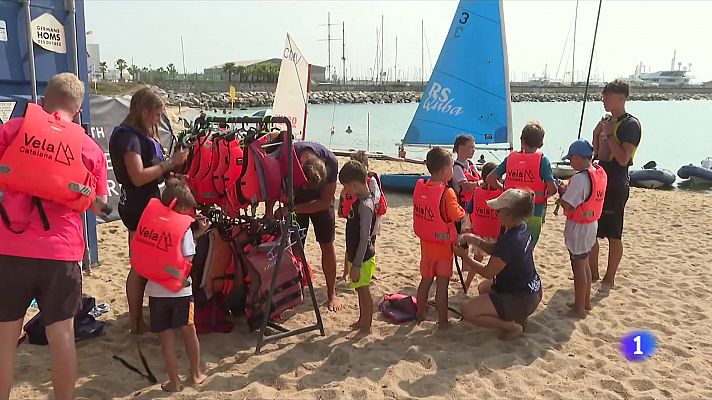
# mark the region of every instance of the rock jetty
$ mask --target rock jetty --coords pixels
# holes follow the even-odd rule
[[[310,93],[309,104],[375,104],[398,103],[415,103],[420,101],[422,93],[411,91],[389,92],[365,91],[319,91]],[[231,106],[229,93],[184,93],[164,92],[167,104],[175,106],[179,104],[194,108],[225,108]],[[545,92],[541,93],[512,93],[512,102],[580,102],[583,98],[583,93],[556,93]],[[712,99],[712,95],[708,94],[666,93],[637,93],[633,92],[628,100],[637,101],[693,100],[701,100]],[[237,92],[235,107],[270,107],[274,99],[274,93],[265,91]],[[598,87],[595,92],[588,95],[589,102],[599,100]]]

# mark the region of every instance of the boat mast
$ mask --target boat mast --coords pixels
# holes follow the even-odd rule
[[[381,51],[380,68],[381,82],[383,85],[384,81],[383,71],[384,61],[384,17],[382,13],[381,30]]]
[[[574,84],[576,82],[574,81],[575,69],[575,55],[576,45],[577,23],[577,15],[578,11],[579,1],[577,0],[576,3],[575,15],[574,26],[573,40],[572,61],[571,83],[573,87]]]
[[[342,21],[342,70],[343,68],[342,82],[345,86],[346,82],[346,68],[345,61],[346,63],[345,52],[345,22]]]
[[[395,41],[395,53],[394,72],[394,81],[397,82],[398,80],[397,61],[397,36],[396,34]]]
[[[424,82],[424,20],[421,19],[421,87],[423,86]]]

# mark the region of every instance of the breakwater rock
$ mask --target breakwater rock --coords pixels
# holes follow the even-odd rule
[[[422,93],[411,91],[390,92],[370,91],[318,91],[310,93],[308,100],[310,104],[375,104],[398,103],[414,103],[420,101]],[[231,100],[228,93],[178,93],[166,92],[165,96],[167,104],[174,106],[181,105],[193,108],[226,108],[231,106]],[[580,102],[583,98],[583,93],[567,93],[543,92],[541,93],[512,93],[512,102]],[[274,92],[260,91],[253,91],[249,92],[237,92],[234,107],[270,107],[274,99]],[[701,100],[712,99],[712,94],[668,93],[634,93],[630,95],[629,100],[638,101],[693,100]],[[599,88],[594,88],[594,92],[588,94],[588,101],[597,101],[600,97]]]

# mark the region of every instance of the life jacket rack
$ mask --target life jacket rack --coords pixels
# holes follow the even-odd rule
[[[285,203],[288,213],[278,222],[280,234],[279,243],[275,251],[277,255],[266,301],[268,307],[258,329],[259,333],[256,345],[255,354],[259,354],[263,346],[271,342],[275,342],[284,338],[319,330],[321,336],[325,336],[324,326],[310,274],[305,276],[316,320],[315,324],[295,329],[288,329],[270,320],[270,316],[272,312],[272,300],[275,295],[277,279],[282,261],[288,247],[291,246],[293,254],[306,263],[306,257],[302,243],[299,239],[299,227],[295,219],[294,190],[294,162],[293,157],[287,157],[287,172],[284,179]],[[249,140],[259,140],[273,131],[277,125],[287,132],[277,143],[262,142],[261,146],[268,147],[278,144],[285,147],[281,150],[291,154],[293,150],[293,136],[292,129],[289,119],[282,117],[223,117],[207,116],[195,123],[190,133],[198,133],[200,129],[206,128],[211,131],[211,125],[218,124],[232,124],[232,127],[241,126],[237,129],[228,129],[222,136],[228,140],[239,139],[242,133],[247,134],[249,126]],[[279,332],[267,336],[267,327]],[[229,222],[223,217],[222,224]],[[187,143],[184,137],[182,142]]]

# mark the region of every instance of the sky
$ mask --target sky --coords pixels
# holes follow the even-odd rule
[[[347,77],[368,78],[375,63],[377,40],[383,15],[384,67],[392,78],[396,65],[400,79],[420,80],[421,48],[425,49],[426,80],[436,60],[452,20],[458,1],[441,0],[403,1],[340,1],[140,0],[86,0],[85,5],[88,42],[100,44],[101,58],[111,66],[119,57],[139,66],[164,67],[173,62],[182,73],[181,35],[183,39],[186,72],[193,73],[229,61],[248,60],[280,57],[287,32],[291,35],[310,64],[327,66],[327,13],[331,13],[332,37],[340,39],[344,22]],[[669,69],[674,50],[683,67],[691,63],[693,76],[702,81],[712,81],[712,52],[708,43],[712,35],[712,1],[652,0],[604,0],[593,62],[593,80],[609,81],[617,77],[629,77],[641,61],[651,71]],[[578,8],[575,58],[572,54],[573,28],[576,0],[504,0],[505,27],[511,80],[519,81],[542,76],[569,81],[573,57],[576,81],[583,81],[588,67],[598,2],[580,0]],[[341,74],[342,41],[331,41],[331,62]],[[424,27],[426,43],[421,47],[421,19]]]

